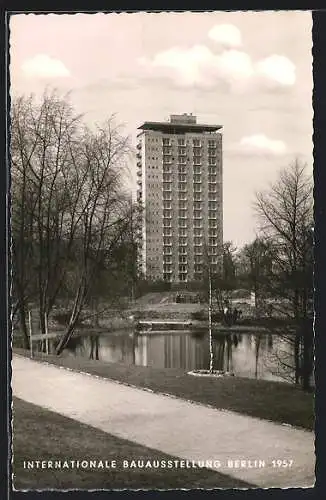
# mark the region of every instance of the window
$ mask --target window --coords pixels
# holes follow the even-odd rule
[[[187,257],[184,255],[180,255],[179,258],[179,263],[187,263]]]
[[[163,165],[163,175],[164,177],[164,173],[171,173],[171,166],[169,165]]]
[[[163,146],[163,155],[170,155],[172,150],[171,147]]]
[[[179,182],[186,182],[186,175],[184,174],[180,174],[179,172],[178,178]]]
[[[163,182],[163,190],[166,191],[172,191],[171,184],[170,182]]]
[[[171,209],[171,202],[168,202],[164,201],[163,204],[163,208],[166,209]]]
[[[200,139],[193,139],[193,147],[201,147],[201,143]]]
[[[171,146],[171,142],[170,138],[163,138],[162,141],[163,142],[163,146]]]
[[[217,217],[217,212],[214,210],[209,210],[208,213],[208,217],[212,219],[216,219]]]
[[[193,230],[194,236],[202,236],[202,229],[200,228],[194,228],[194,232]]]
[[[200,210],[194,210],[193,214],[194,218],[198,218],[197,219],[202,217],[202,214]]]
[[[182,200],[179,200],[179,209],[186,209],[187,207],[187,202]]]
[[[194,272],[202,272],[202,265],[200,264],[195,264],[194,267]]]
[[[179,224],[179,228],[187,228],[187,220],[185,219],[180,218],[179,221],[178,226]]]
[[[208,164],[211,165],[216,165],[216,157],[209,157],[208,160]]]
[[[183,282],[186,281],[187,281],[187,275],[184,273],[179,273],[179,281]]]
[[[202,208],[202,202],[195,201],[193,205],[194,210],[201,210]]]
[[[163,224],[163,228],[170,228],[172,227],[171,220],[164,219]]]
[[[201,185],[199,184],[194,184],[193,188],[195,193],[198,192],[196,193],[201,193]]]
[[[182,156],[186,155],[186,148],[184,147],[180,147],[179,145],[178,150],[178,154]]]
[[[187,188],[185,183],[178,183],[178,190],[181,191],[186,192],[187,190]]]
[[[164,281],[168,281],[167,282],[171,281],[171,274],[163,274],[163,277]]]
[[[169,210],[163,210],[163,217],[168,218],[172,218],[171,213],[171,211]]]
[[[216,176],[212,175],[208,175],[208,182],[211,183],[216,183]]]
[[[211,236],[209,239],[209,245],[213,246],[217,245],[217,238],[213,238]]]
[[[208,147],[211,148],[216,148],[217,144],[215,140],[208,140]]]
[[[180,255],[186,255],[187,253],[187,247],[185,246],[179,246],[178,250]],[[172,254],[172,251],[171,252]]]
[[[187,236],[187,229],[185,228],[181,228],[180,226],[178,233],[179,231],[179,236]]]
[[[187,266],[184,264],[179,264],[179,272],[186,273],[187,271]]]
[[[186,164],[186,160],[185,156],[178,156],[178,163],[181,164]]]
[[[200,237],[194,237],[194,244],[197,245],[201,245],[202,243],[202,238]]]
[[[181,173],[186,173],[186,166],[182,165],[178,165],[178,172]]]
[[[164,155],[163,158],[163,163],[167,164],[171,164],[172,162],[171,157],[167,155]]]
[[[209,201],[208,206],[209,210],[216,210],[217,206],[217,203],[214,201]]]
[[[178,138],[178,146],[185,146],[185,139],[183,138]]]
[[[179,200],[185,200],[186,202],[187,198],[187,194],[182,192],[180,192],[178,196],[179,196]]]
[[[199,156],[194,156],[193,161],[194,165],[201,165],[201,157]]]
[[[181,237],[180,235],[179,240],[179,245],[183,245],[181,246],[187,245],[187,238],[185,237]]]
[[[194,262],[197,264],[202,264],[203,260],[201,255],[195,255],[194,258]]]
[[[201,198],[201,193],[199,193],[195,192],[194,195],[194,199],[195,201],[199,201],[203,200]]]
[[[163,182],[172,182],[172,178],[171,174],[167,173],[163,173]]]
[[[164,259],[164,263],[167,264],[172,264],[172,256],[165,256]]]
[[[179,217],[183,218],[187,218],[187,211],[183,209],[180,209],[179,212]]]
[[[166,245],[172,245],[172,238],[170,237],[163,237],[163,244]]]
[[[163,192],[163,200],[170,200],[168,201],[172,200],[172,193],[167,192]]]
[[[197,166],[195,164],[193,168],[193,173],[196,174],[201,174],[201,166]]]
[[[194,219],[193,224],[194,228],[202,228],[202,223],[200,219]]]
[[[193,182],[196,183],[200,183],[201,181],[201,175],[196,175],[196,173],[193,177]]]
[[[214,175],[216,176],[217,174],[216,167],[214,166],[209,166],[208,171],[209,174]]]

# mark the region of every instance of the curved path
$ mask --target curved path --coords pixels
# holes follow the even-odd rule
[[[313,433],[230,412],[213,409],[179,399],[134,388],[112,381],[95,377],[14,355],[12,363],[12,386],[14,395],[24,400],[51,410],[112,434],[183,459],[194,460],[214,460],[220,462],[219,472],[241,479],[262,488],[310,487],[314,485],[314,470],[315,462]],[[285,461],[280,464],[272,461]]]

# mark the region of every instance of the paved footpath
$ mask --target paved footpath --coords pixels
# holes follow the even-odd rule
[[[108,380],[95,377],[14,355],[12,365],[13,373],[12,380],[13,394],[22,399],[115,435],[183,459],[194,460],[218,460],[222,463],[219,472],[241,479],[262,488],[279,487],[309,487],[314,485],[314,433],[281,425],[239,414],[213,409],[179,399],[153,393]],[[291,467],[273,467],[273,460],[294,460]],[[228,467],[228,460],[247,460],[242,468]],[[264,460],[265,467],[249,467],[249,460]]]

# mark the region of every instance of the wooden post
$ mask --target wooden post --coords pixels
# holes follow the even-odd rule
[[[45,328],[46,340],[45,338],[46,353],[48,356],[49,352],[49,346],[48,329],[48,321],[47,314],[45,311],[44,315],[45,319]]]
[[[33,358],[33,353],[32,336],[32,317],[31,312],[29,309],[28,314],[29,328],[30,346],[30,357]]]

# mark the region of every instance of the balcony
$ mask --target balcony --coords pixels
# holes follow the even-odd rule
[[[137,161],[137,163],[136,164],[139,169],[140,167],[141,169],[142,165],[141,161]]]
[[[142,158],[142,156],[140,152],[139,151],[136,155],[137,158],[140,159]]]
[[[172,219],[172,215],[171,212],[168,214],[163,214],[163,218],[166,219]]]
[[[164,197],[164,192],[172,192],[172,188],[171,184],[165,185],[163,183],[163,195]]]
[[[169,247],[163,247],[163,255],[172,255],[172,249]]]
[[[142,175],[142,171],[140,170],[137,171],[137,176],[141,177]]]
[[[141,150],[142,144],[141,142],[138,142],[136,147],[137,147],[138,150]]]
[[[143,180],[139,179],[137,180],[137,184],[141,186],[142,185],[142,181]]]

